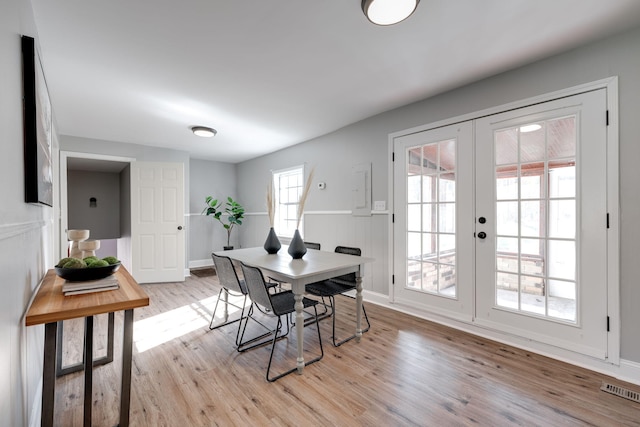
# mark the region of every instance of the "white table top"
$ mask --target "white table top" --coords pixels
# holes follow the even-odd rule
[[[216,255],[225,256],[248,265],[264,269],[276,274],[278,279],[283,279],[292,282],[296,281],[307,282],[323,280],[347,273],[361,271],[362,265],[375,261],[370,258],[333,252],[309,249],[302,259],[293,259],[287,252],[288,246],[283,246],[277,254],[270,255],[261,247],[256,247],[216,252]]]

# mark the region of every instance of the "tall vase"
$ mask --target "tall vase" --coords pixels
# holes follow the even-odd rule
[[[273,227],[271,227],[266,240],[264,244],[264,248],[268,254],[276,254],[279,250],[281,248],[281,244],[275,232]]]
[[[307,249],[299,233],[298,229],[296,229],[293,237],[289,245],[288,252],[294,259],[301,259],[307,251]]]

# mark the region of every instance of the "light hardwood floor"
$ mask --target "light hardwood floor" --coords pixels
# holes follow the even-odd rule
[[[208,325],[219,287],[215,277],[198,278],[193,276],[182,283],[142,285],[150,297],[150,306],[135,311],[131,426],[488,426],[624,426],[640,426],[640,404],[600,391],[601,382],[605,381],[640,392],[640,388],[596,373],[370,304],[365,305],[372,325],[359,344],[353,341],[335,349],[330,343],[331,321],[321,322],[325,353],[324,359],[306,368],[303,376],[292,374],[270,384],[264,377],[270,349],[264,347],[240,354],[233,349],[236,325],[210,331]],[[116,315],[115,363],[94,368],[93,419],[95,426],[117,425],[119,407],[121,314]],[[82,422],[82,373],[75,373],[57,379],[55,417],[57,426],[80,426]],[[76,358],[82,343],[82,321],[76,320],[65,323],[64,359],[66,364]],[[295,333],[280,342],[276,368],[295,364]],[[106,315],[96,318],[96,357],[104,352]],[[318,349],[314,330],[310,327],[305,332],[305,350],[309,359]],[[340,312],[353,315],[353,300],[338,297]]]

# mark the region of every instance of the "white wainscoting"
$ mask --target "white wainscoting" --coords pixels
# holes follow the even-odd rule
[[[389,295],[389,275],[388,212],[377,212],[370,216],[352,216],[350,211],[310,211],[304,213],[304,221],[303,240],[320,243],[322,250],[333,251],[336,246],[349,246],[361,248],[363,256],[374,258],[374,262],[366,265],[366,269],[364,273],[363,287],[365,291],[370,291],[380,294]],[[262,246],[266,239],[269,228],[268,218],[266,212],[246,213],[241,230],[240,240],[243,247]]]

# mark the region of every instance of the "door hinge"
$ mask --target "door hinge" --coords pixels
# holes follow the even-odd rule
[[[609,110],[606,110],[606,126],[609,126]]]
[[[395,223],[395,214],[392,214],[392,218],[391,216],[392,220],[392,223]]]
[[[610,332],[610,318],[611,317],[607,316],[607,332]]]
[[[392,152],[392,162],[396,161],[395,160],[395,152]]]
[[[392,284],[395,284],[395,275],[392,275]]]
[[[609,213],[607,213],[606,218],[606,228],[609,229],[610,227],[610,218]]]

